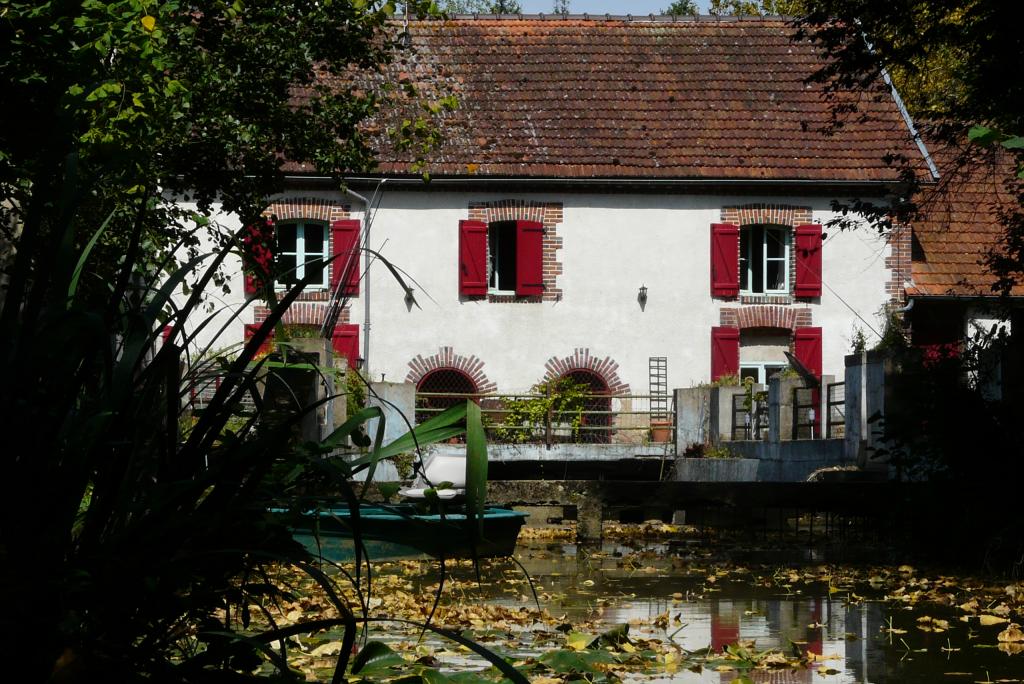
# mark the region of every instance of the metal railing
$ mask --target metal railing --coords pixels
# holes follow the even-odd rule
[[[552,396],[538,393],[502,394],[462,394],[418,392],[416,396],[416,422],[421,422],[442,411],[455,401],[471,399],[480,405],[489,443],[543,444],[549,447],[559,443],[586,444],[643,444],[674,441],[674,407],[651,406],[652,395],[621,395],[595,394],[576,395],[576,401],[567,405],[552,400]]]
[[[745,393],[732,395],[731,426],[731,440],[735,441],[746,440],[761,440],[765,438],[769,427],[768,422],[767,402],[761,397],[762,393],[758,392],[751,395]]]
[[[845,434],[845,382],[838,382],[827,385],[826,392],[826,438],[842,438]]]

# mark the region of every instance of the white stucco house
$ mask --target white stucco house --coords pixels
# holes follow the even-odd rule
[[[652,358],[666,358],[670,387],[681,387],[733,374],[764,381],[794,354],[810,371],[840,375],[853,331],[900,297],[910,269],[909,235],[887,241],[866,230],[842,232],[823,229],[833,215],[830,202],[857,197],[884,203],[899,181],[886,155],[909,156],[928,174],[928,156],[893,93],[864,95],[855,114],[837,124],[819,86],[804,81],[821,63],[812,45],[791,41],[792,30],[783,20],[739,18],[635,19],[594,17],[516,17],[414,22],[408,27],[413,48],[397,66],[405,79],[440,79],[458,96],[461,107],[443,121],[444,144],[428,159],[429,184],[410,169],[408,156],[382,145],[377,172],[349,176],[346,190],[301,163],[291,166],[288,192],[268,200],[266,212],[275,232],[278,265],[304,276],[308,261],[341,255],[285,316],[289,325],[320,326],[333,295],[348,296],[333,336],[335,348],[373,377],[463,391],[520,392],[545,379],[572,373],[611,394],[647,393]],[[410,305],[384,266],[357,245],[376,250],[407,274],[419,306]],[[258,304],[228,331],[238,341],[267,314]],[[240,263],[231,286],[238,306],[246,295]]]

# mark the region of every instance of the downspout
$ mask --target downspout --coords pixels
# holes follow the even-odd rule
[[[373,204],[378,201],[378,195],[389,178],[381,178],[378,183],[371,200],[347,187],[342,187],[343,193],[363,203],[364,207],[362,244],[366,249],[364,256],[363,284],[362,288],[364,300],[363,344],[362,349],[363,367],[368,373],[370,366],[371,293],[370,268],[374,256],[369,252],[372,221],[372,214]]]
[[[363,275],[364,317],[363,330],[363,348],[362,353],[364,369],[369,369],[370,347],[370,329],[371,325],[370,316],[370,272],[371,256],[368,252],[364,252],[365,260]],[[370,220],[370,201],[364,196],[346,187],[341,188],[345,194],[361,202],[364,206],[363,227],[363,245],[369,247],[371,221]]]

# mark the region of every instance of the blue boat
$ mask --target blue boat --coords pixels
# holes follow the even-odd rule
[[[456,507],[443,513],[427,511],[422,504],[403,503],[391,505],[361,505],[359,511],[359,527],[367,556],[372,560],[384,560],[422,556],[448,559],[506,557],[512,555],[519,532],[528,514],[501,508],[486,508],[483,513],[482,533],[473,535],[475,523]],[[351,561],[355,559],[351,512],[347,507],[314,511],[303,517],[301,523],[293,523],[293,536],[316,556],[335,562]]]

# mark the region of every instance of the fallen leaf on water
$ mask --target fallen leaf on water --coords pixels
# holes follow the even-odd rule
[[[991,609],[991,613],[1000,616],[1005,617],[1009,615],[1011,611],[1009,607],[1004,603],[1002,603],[997,606]]]
[[[959,605],[958,608],[966,612],[977,612],[979,608],[978,600],[972,598],[970,601],[964,603]]]
[[[1006,623],[1009,621],[1006,618],[998,617],[994,615],[987,614],[983,614],[979,616],[980,625],[985,626],[990,626]]]
[[[342,642],[338,641],[336,642],[329,642],[321,645],[313,649],[309,654],[316,657],[339,654],[342,647]]]
[[[1024,642],[1024,631],[1021,630],[1019,625],[1015,623],[1010,623],[1007,628],[1000,633],[997,637],[998,642],[1009,642],[1013,643]]]

